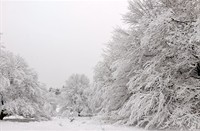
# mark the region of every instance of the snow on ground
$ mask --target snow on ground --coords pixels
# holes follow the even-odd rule
[[[18,118],[9,117],[4,119],[6,120],[0,121],[0,131],[143,131],[145,130],[138,129],[131,127],[130,127],[115,125],[106,124],[99,120],[95,118],[82,117],[76,118],[71,123],[69,119],[58,118],[54,118],[50,121],[42,121],[40,122],[29,119],[27,119],[16,117]]]

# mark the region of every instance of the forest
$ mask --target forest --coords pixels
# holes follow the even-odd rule
[[[193,130],[200,129],[200,0],[129,0],[128,12],[123,17],[124,22],[129,28],[116,28],[113,32],[112,37],[105,47],[107,47],[102,55],[104,60],[98,62],[95,67],[92,82],[85,74],[72,74],[66,81],[64,87],[57,89],[47,89],[45,85],[41,83],[35,70],[30,67],[22,57],[4,49],[0,49],[0,119],[3,120],[7,117],[15,115],[21,116],[39,121],[49,121],[55,117],[64,117],[69,118],[72,123],[76,117],[91,117],[100,116],[101,120],[111,124],[116,124],[143,128],[147,130],[154,129],[161,130],[165,129],[169,130],[173,129],[178,130]]]

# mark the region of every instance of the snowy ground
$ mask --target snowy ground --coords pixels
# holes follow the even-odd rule
[[[72,122],[71,123],[69,119],[55,118],[54,118],[50,121],[44,121],[40,122],[28,119],[16,118],[11,117],[9,118],[4,119],[6,120],[0,121],[0,131],[143,131],[145,130],[137,129],[132,127],[128,127],[122,126],[112,125],[106,124],[99,120],[95,118],[74,118],[76,119]]]

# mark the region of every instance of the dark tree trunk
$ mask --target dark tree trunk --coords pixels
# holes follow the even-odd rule
[[[78,117],[82,116],[80,115],[80,111],[78,111]]]
[[[5,110],[2,110],[0,116],[0,120],[3,120],[4,117],[8,115],[9,114],[5,113]]]
[[[9,114],[5,112],[5,108],[4,110],[1,110],[0,116],[0,120],[3,120],[4,117],[8,115]],[[3,96],[1,94],[1,105],[4,105]]]
[[[192,77],[197,78],[195,79],[200,79],[200,62],[198,62],[195,68],[191,70],[190,74],[188,74]]]

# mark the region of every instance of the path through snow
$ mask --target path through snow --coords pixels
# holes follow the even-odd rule
[[[122,126],[112,125],[106,124],[96,119],[92,118],[85,118],[81,117],[83,118],[74,118],[76,119],[72,122],[71,123],[69,119],[55,118],[54,118],[50,121],[44,121],[40,122],[26,119],[16,118],[6,118],[5,120],[1,121],[0,122],[0,131],[143,131],[145,130],[137,129],[132,127],[128,127]]]

